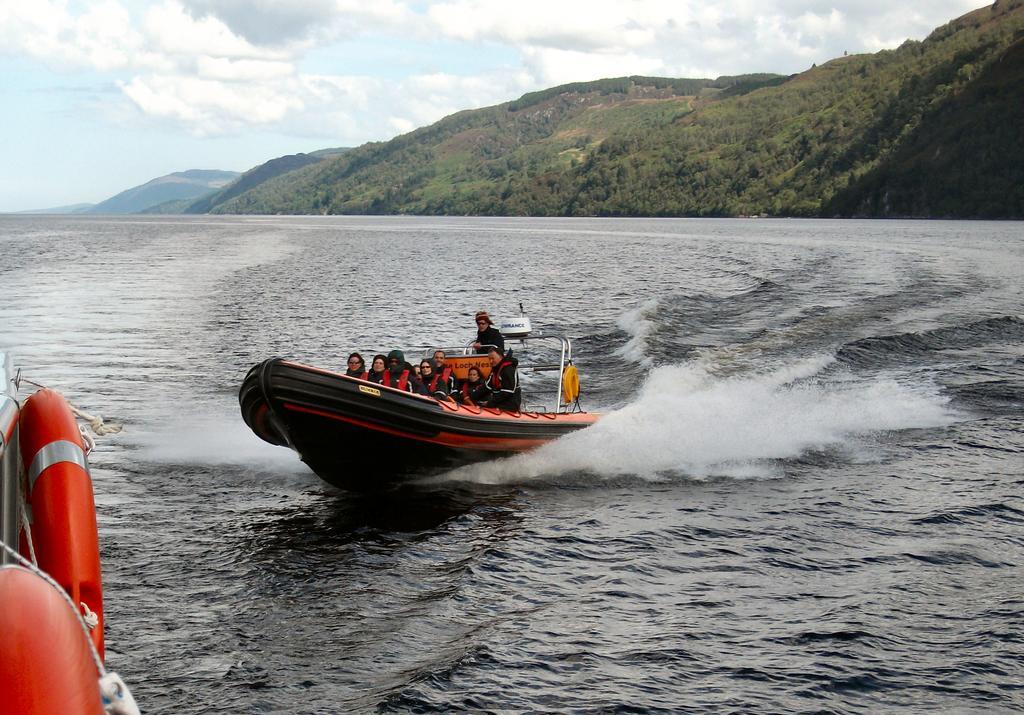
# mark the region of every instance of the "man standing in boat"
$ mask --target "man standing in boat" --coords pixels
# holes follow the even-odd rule
[[[475,315],[475,320],[478,332],[476,341],[472,344],[477,354],[486,354],[491,346],[496,346],[500,354],[504,355],[505,349],[504,342],[504,338],[498,329],[494,325],[486,311],[478,311]]]
[[[510,353],[505,354],[495,346],[487,348],[487,354],[492,366],[491,372],[483,386],[474,391],[470,396],[473,402],[489,407],[512,411],[519,411],[521,407],[521,391],[517,368],[518,362]]]

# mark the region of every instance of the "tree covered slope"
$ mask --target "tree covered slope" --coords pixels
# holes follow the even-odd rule
[[[219,191],[202,197],[181,207],[183,213],[209,213],[219,206],[272,179],[304,167],[344,153],[348,149],[342,148],[320,150],[307,154],[301,153],[275,158],[247,171]]]
[[[757,75],[703,81],[632,77],[573,84],[530,94],[510,103],[459,113],[388,142],[374,143],[276,177],[215,206],[214,211],[237,213],[390,213],[577,216],[887,215],[1024,217],[1020,188],[1022,105],[1019,44],[1024,33],[1024,0],[1003,0],[938,28],[923,42],[908,41],[896,50],[839,58],[795,76]]]

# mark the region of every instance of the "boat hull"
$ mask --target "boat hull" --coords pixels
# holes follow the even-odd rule
[[[346,488],[370,489],[384,486],[403,476],[423,474],[532,449],[594,423],[598,415],[587,413],[563,414],[506,411],[459,405],[372,384],[337,373],[278,359],[270,359],[250,369],[238,394],[243,418],[258,436],[272,444],[292,447],[317,475],[329,483]]]

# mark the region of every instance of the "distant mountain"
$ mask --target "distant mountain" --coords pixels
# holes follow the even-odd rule
[[[75,204],[43,209],[28,210],[15,212],[21,214],[70,214],[86,212],[94,206],[94,204],[86,203]]]
[[[495,107],[460,112],[387,142],[369,144],[268,179],[210,208],[222,213],[679,216],[927,216],[1024,218],[1024,133],[1021,129],[1024,65],[1024,0],[1000,0],[937,28],[925,41],[908,41],[895,50],[838,58],[794,76],[760,75],[713,80],[628,77],[550,88]]]
[[[154,179],[144,184],[124,191],[90,208],[86,212],[92,214],[124,214],[139,213],[165,202],[187,199],[193,200],[201,196],[215,192],[239,176],[238,172],[211,170],[190,170],[174,173]]]
[[[323,149],[309,154],[302,153],[275,158],[247,171],[219,191],[211,193],[185,205],[178,211],[170,210],[179,204],[167,205],[162,213],[209,213],[234,198],[256,187],[269,180],[303,167],[320,162],[330,157],[339,155],[348,150],[344,148]]]

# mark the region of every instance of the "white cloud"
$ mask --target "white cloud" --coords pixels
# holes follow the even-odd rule
[[[236,133],[247,127],[260,127],[287,131],[293,135],[322,137],[330,143],[353,145],[406,132],[468,107],[496,103],[529,90],[528,78],[522,75],[479,77],[462,77],[440,73],[411,76],[399,82],[386,82],[374,77],[317,75],[289,75],[253,83],[209,76],[201,78],[183,75],[146,75],[120,84],[120,88],[139,113],[163,122],[177,122],[195,135],[208,137]]]
[[[255,44],[267,46],[305,46],[312,41],[321,41],[356,35],[369,30],[391,29],[407,25],[414,15],[404,2],[393,0],[285,0],[181,0],[183,7],[195,18],[216,18],[237,35]]]
[[[295,66],[289,62],[258,60],[237,60],[221,57],[213,57],[206,55],[202,55],[196,58],[196,72],[202,78],[227,81],[239,81],[256,82],[290,76],[295,73]]]
[[[522,94],[526,89],[516,84],[523,78],[498,75],[479,77],[466,77],[442,73],[409,76],[393,89],[390,98],[394,105],[393,110],[400,109],[406,125],[410,123],[414,127],[430,123],[442,117],[464,109],[476,108],[500,102],[515,94]]]
[[[190,126],[197,134],[210,135],[225,133],[246,125],[265,125],[282,120],[290,111],[301,111],[304,107],[302,99],[294,93],[282,92],[280,87],[270,84],[231,83],[185,76],[153,75],[148,77],[138,77],[120,85],[123,91],[144,113],[160,118],[177,120]]]
[[[503,44],[536,46],[567,50],[616,50],[647,45],[653,40],[654,30],[650,23],[637,22],[633,9],[643,10],[644,3],[596,3],[579,0],[565,0],[555,3],[545,0],[524,0],[514,3],[485,0],[458,0],[433,4],[428,11],[428,16],[447,37],[467,41],[485,41]]]
[[[77,36],[75,43],[88,63],[100,70],[109,70],[127,66],[133,53],[140,50],[141,38],[132,26],[131,17],[124,7],[115,2],[108,0],[92,7],[80,17],[75,26]]]
[[[37,0],[33,2],[18,2],[14,0],[0,0],[0,50],[6,54],[22,54],[42,60],[52,66],[71,68],[84,66],[106,71],[127,66],[131,54],[140,48],[143,40],[131,25],[131,20],[124,8],[113,0],[97,3],[77,17],[68,12],[66,4],[52,0]]]
[[[442,34],[454,40],[517,47],[532,64],[539,80],[570,76],[569,70],[580,69],[574,79],[594,79],[608,70],[620,75],[631,73],[630,67],[667,68],[705,67],[718,74],[767,71],[796,72],[806,68],[813,61],[823,61],[848,51],[872,51],[897,45],[909,37],[921,37],[937,24],[983,5],[977,0],[931,0],[925,13],[922,3],[894,3],[888,0],[836,3],[831,0],[736,0],[729,2],[708,2],[700,0],[634,0],[630,2],[589,2],[585,0],[521,0],[515,4],[500,0],[444,0],[431,5],[427,13]],[[616,72],[611,56],[620,60],[622,69]],[[565,58],[566,65],[557,66],[558,58]]]
[[[581,80],[632,75],[650,75],[665,74],[666,66],[661,58],[641,55],[633,53],[592,53],[570,50],[530,47],[523,50],[524,64],[539,84],[545,86],[553,86]]]
[[[215,17],[207,16],[197,18],[187,13],[178,2],[168,1],[149,9],[146,15],[144,25],[147,37],[159,51],[174,56],[193,56],[201,54],[229,58],[284,59],[290,56],[286,53],[258,47],[232,32],[224,23]]]
[[[277,2],[273,0],[182,0],[183,8],[196,19],[215,18],[235,34],[255,44],[268,45],[282,44],[303,39],[316,27],[323,24],[325,18],[329,21],[336,10],[336,0],[295,0],[291,2]]]
[[[157,4],[137,6],[138,0],[63,2],[56,0],[0,0],[0,53],[34,57],[64,71],[86,70],[111,76],[134,111],[130,116],[179,126],[196,135],[213,136],[257,128],[351,144],[407,131],[459,110],[505,101],[530,91],[562,83],[633,74],[702,77],[762,71],[795,72],[844,53],[892,48],[908,37],[922,37],[935,26],[981,4],[976,0],[935,0],[906,3],[877,0],[837,3],[832,0],[636,0],[617,2],[526,0],[375,0],[162,0]],[[401,55],[403,40],[413,37],[447,55],[446,71],[438,71],[431,56],[416,58],[404,76],[396,76],[396,61],[387,75],[375,76],[364,62],[356,72],[342,64],[309,72],[309,54],[352,38],[372,36],[383,54]],[[495,49],[502,49],[501,62],[472,62]],[[460,55],[467,60],[464,75],[451,71]]]

